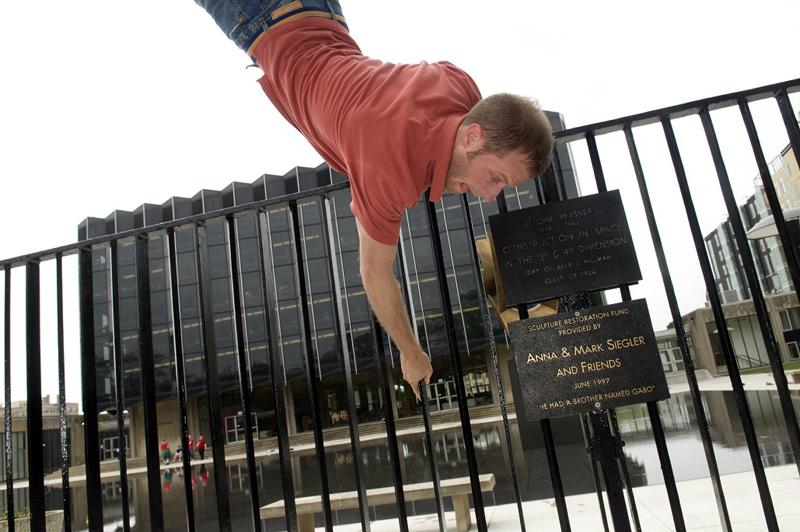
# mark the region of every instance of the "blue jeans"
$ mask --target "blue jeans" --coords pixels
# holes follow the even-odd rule
[[[208,12],[223,31],[238,47],[247,52],[258,36],[271,26],[286,19],[304,12],[310,12],[329,13],[342,16],[343,14],[338,0],[195,0],[197,4],[204,8]],[[274,12],[282,7],[279,13]]]

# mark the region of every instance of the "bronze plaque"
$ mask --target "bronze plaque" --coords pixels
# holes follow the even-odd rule
[[[646,303],[643,299],[574,312],[518,321],[510,324],[510,335],[526,420],[530,421],[665,399],[670,397]]]
[[[500,308],[552,299],[563,295],[610,288],[637,282],[642,279],[619,191],[617,190],[505,213],[489,217],[497,278],[497,289]]]

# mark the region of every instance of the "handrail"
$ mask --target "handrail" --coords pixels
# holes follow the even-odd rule
[[[564,143],[583,139],[589,131],[595,135],[600,135],[617,131],[622,131],[627,124],[636,127],[660,122],[662,117],[673,119],[697,114],[704,108],[715,110],[738,105],[740,101],[752,102],[776,96],[783,89],[790,93],[800,92],[800,78],[795,79],[751,89],[688,102],[663,108],[559,131],[554,133],[557,143]]]
[[[82,248],[88,248],[95,245],[137,236],[171,228],[235,214],[246,211],[259,210],[265,210],[272,206],[296,201],[310,197],[320,196],[350,187],[349,180],[299,192],[247,203],[168,221],[102,236],[92,238],[71,244],[32,253],[8,259],[0,260],[0,269],[8,265],[12,267],[20,266],[30,261],[38,261],[53,258],[59,255],[64,256],[72,255]]]

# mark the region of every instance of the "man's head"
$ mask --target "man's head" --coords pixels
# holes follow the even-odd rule
[[[501,93],[486,98],[477,103],[466,116],[457,133],[445,186],[450,193],[462,194],[470,191],[487,201],[491,201],[507,186],[517,186],[530,177],[542,174],[549,165],[554,142],[552,130],[548,120],[536,102],[516,95]]]

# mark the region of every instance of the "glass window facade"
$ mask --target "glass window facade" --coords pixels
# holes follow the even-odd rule
[[[763,366],[769,364],[766,348],[761,334],[757,316],[752,315],[727,319],[727,327],[739,369]],[[717,367],[725,369],[726,365],[721,343],[715,323],[711,322],[706,324],[711,345]]]
[[[786,352],[787,357],[791,360],[796,360],[800,359],[800,308],[795,307],[789,309],[781,310],[779,314],[785,343],[787,347]]]
[[[13,479],[23,479],[27,477],[26,472],[26,433],[21,431],[19,432],[12,432],[12,455]],[[0,481],[6,481],[6,453],[5,444],[0,445]],[[0,432],[0,441],[5,442],[5,432]]]
[[[723,303],[732,303],[750,299],[751,295],[747,282],[741,255],[738,251],[730,221],[726,221],[705,237],[706,248],[712,267]],[[749,241],[750,250],[753,257],[762,292],[766,295],[790,292],[793,288],[789,275],[788,268],[781,244],[777,237],[767,237]],[[745,232],[771,214],[763,188],[757,188],[755,192],[739,209]]]
[[[680,372],[685,370],[685,366],[681,350],[676,338],[658,340],[658,347],[661,360],[665,373],[671,373]],[[690,356],[695,360],[695,354],[691,342],[691,338],[687,338]]]

